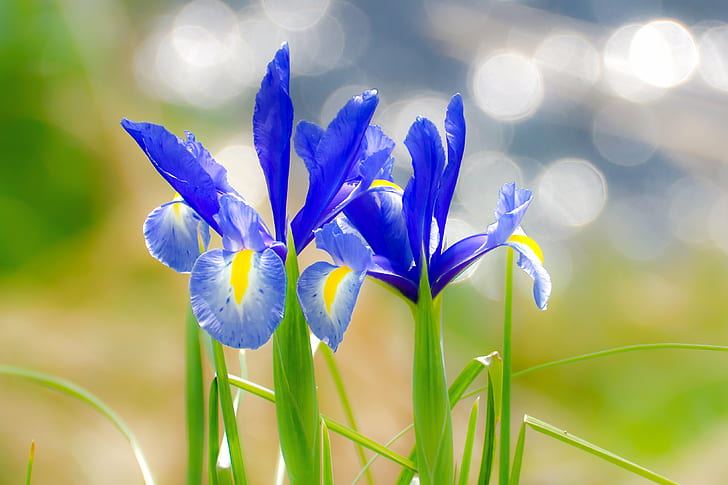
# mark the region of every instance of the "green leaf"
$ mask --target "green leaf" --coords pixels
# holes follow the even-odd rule
[[[414,308],[415,332],[413,374],[413,413],[416,439],[417,461],[419,477],[421,485],[445,485],[454,483],[454,468],[452,427],[448,389],[446,380],[440,323],[439,300],[433,301],[430,290],[426,265],[423,265],[417,303]]]
[[[495,434],[497,415],[497,409],[496,407],[498,402],[495,397],[494,385],[489,385],[487,389],[487,402],[484,441],[482,452],[481,462],[478,481],[478,485],[488,485],[492,472],[493,464],[495,456]]]
[[[198,485],[202,483],[204,447],[205,421],[204,398],[201,351],[199,337],[200,329],[189,307],[186,322],[186,381],[185,393],[188,446],[187,463],[187,485]]]
[[[216,463],[219,452],[219,438],[218,407],[218,381],[216,376],[211,381],[208,404],[208,475],[210,485],[218,485],[216,469]]]
[[[668,485],[677,485],[677,483],[665,477],[645,468],[609,451],[595,445],[566,431],[530,416],[524,415],[524,426],[527,425],[532,429],[547,436],[551,437],[598,457],[606,461],[621,467],[635,474],[659,484]],[[517,463],[514,458],[514,466],[518,463],[518,469],[513,471],[513,476],[517,479],[520,472],[520,458]],[[523,454],[523,444],[520,444],[521,449],[519,453]],[[524,437],[521,441],[525,442],[525,432],[522,433]],[[518,483],[513,481],[512,484]]]
[[[26,471],[26,485],[30,485],[33,466],[34,462],[35,448],[35,442],[31,441],[28,461]]]
[[[322,443],[323,465],[322,485],[333,485],[334,483],[330,438],[326,422],[322,417],[321,422]]]
[[[351,485],[355,485],[372,465],[381,455],[376,453],[365,465],[360,471],[357,475]],[[383,446],[388,448],[397,441],[409,431],[413,429],[414,425],[410,424],[398,433]],[[406,470],[411,471],[408,467]]]
[[[154,483],[149,468],[136,439],[123,421],[105,404],[98,398],[86,390],[75,384],[57,377],[14,366],[0,365],[0,373],[26,379],[43,386],[60,392],[87,404],[99,412],[118,428],[129,443],[131,447],[142,474],[145,484],[150,485]]]
[[[218,383],[218,388],[219,398],[225,432],[227,439],[232,468],[235,485],[245,485],[247,481],[237,423],[233,405],[224,353],[222,345],[216,341],[212,341],[213,355]]]
[[[467,485],[474,442],[479,412],[479,399],[476,399],[473,404],[469,418],[461,464],[460,475],[458,485]]]
[[[291,485],[309,485],[321,483],[321,456],[319,410],[312,355],[307,324],[297,299],[296,285],[299,274],[294,246],[289,229],[288,252],[286,260],[287,288],[284,318],[273,336],[273,372],[276,395],[276,413],[280,443]]]

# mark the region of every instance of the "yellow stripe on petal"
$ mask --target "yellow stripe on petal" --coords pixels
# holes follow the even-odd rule
[[[251,268],[254,251],[246,249],[243,249],[235,255],[231,264],[231,270],[230,283],[234,291],[234,296],[237,303],[240,304],[247,290],[249,283],[249,275]]]
[[[383,187],[388,187],[393,188],[399,191],[402,191],[402,188],[393,182],[382,179],[378,179],[373,181],[370,187],[370,188]]]
[[[343,278],[353,271],[347,267],[339,267],[331,272],[325,281],[323,295],[327,312],[331,314],[331,306],[334,301],[338,287]]]
[[[543,253],[537,242],[531,238],[525,235],[519,234],[513,234],[507,241],[523,244],[527,246],[534,252],[543,265],[544,261]]]

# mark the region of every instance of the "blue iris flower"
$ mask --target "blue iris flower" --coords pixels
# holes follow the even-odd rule
[[[438,130],[431,121],[420,117],[413,123],[404,142],[411,155],[414,173],[404,191],[392,181],[390,165],[384,167],[369,188],[344,208],[343,215],[315,232],[317,245],[332,256],[334,264],[318,263],[306,269],[299,280],[298,293],[302,308],[314,333],[335,350],[341,340],[351,318],[356,298],[366,275],[376,278],[394,288],[410,301],[417,303],[421,276],[425,268],[432,296],[436,297],[462,271],[484,254],[500,246],[509,246],[519,252],[518,266],[534,279],[534,298],[539,309],[545,309],[551,290],[550,276],[544,267],[540,247],[521,229],[520,222],[533,198],[530,190],[516,189],[515,184],[505,184],[500,191],[494,222],[484,233],[471,236],[447,246],[444,240],[445,227],[464,151],[466,129],[461,95],[454,95],[448,106],[445,121],[447,160]]]
[[[144,151],[153,165],[178,194],[173,201],[154,210],[144,224],[144,235],[151,255],[178,272],[190,272],[190,292],[193,311],[201,327],[222,344],[238,348],[257,348],[268,340],[282,319],[285,306],[286,276],[284,261],[289,250],[301,250],[312,240],[314,229],[331,220],[354,198],[365,191],[389,159],[393,144],[378,134],[378,128],[368,126],[378,102],[376,90],[367,91],[349,101],[325,130],[302,120],[296,131],[295,146],[310,172],[310,185],[305,204],[294,218],[291,226],[296,248],[287,248],[287,192],[293,119],[293,107],[289,94],[290,66],[288,46],[284,44],[269,64],[256,99],[253,121],[254,144],[266,179],[273,216],[274,234],[270,231],[259,215],[227,181],[226,171],[190,133],[182,140],[160,125],[123,120],[122,125]],[[222,237],[222,248],[208,250],[211,229]]]

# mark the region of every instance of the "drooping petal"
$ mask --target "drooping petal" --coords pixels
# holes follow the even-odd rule
[[[271,238],[264,223],[257,212],[243,200],[234,195],[225,195],[220,198],[221,208],[218,219],[222,230],[223,246],[227,251],[238,251],[242,249],[250,249],[256,251],[262,251],[267,245]]]
[[[193,268],[190,280],[190,289],[192,308],[200,326],[219,342],[230,347],[256,349],[268,340],[282,319],[285,304],[286,276],[283,262],[273,249],[257,252],[247,249],[236,252],[215,249],[205,253],[198,258]]]
[[[316,245],[318,248],[324,250],[330,254],[336,265],[341,266],[346,266],[357,272],[365,271],[370,265],[372,258],[372,250],[366,246],[360,237],[354,234],[344,232],[336,220],[325,225],[321,228],[315,231]]]
[[[293,220],[291,225],[294,235],[296,250],[300,252],[313,237],[313,230],[323,223],[321,219],[324,212],[339,191],[357,160],[360,145],[378,102],[376,90],[371,90],[353,98],[342,108],[321,137],[316,149],[315,162],[309,169],[309,187],[305,203]]]
[[[273,216],[277,241],[285,242],[287,193],[290,162],[290,143],[293,121],[293,106],[289,95],[290,63],[288,45],[284,44],[276,53],[274,58],[268,65],[266,75],[262,81],[260,90],[257,94],[253,118],[253,129],[254,143],[267,183]]]
[[[365,271],[355,271],[345,266],[338,267],[326,262],[317,262],[305,269],[299,278],[297,286],[297,294],[305,317],[314,335],[335,351],[342,340],[344,332],[348,328],[359,292],[366,275]]]
[[[516,264],[534,280],[533,293],[535,301],[539,309],[545,310],[551,293],[552,285],[550,275],[543,265],[543,257],[541,249],[536,242],[519,229],[516,234],[510,237],[504,244],[518,251],[520,255]]]
[[[423,252],[428,260],[431,252],[433,236],[432,232],[435,201],[437,196],[437,190],[444,166],[445,158],[441,140],[436,127],[433,123],[425,118],[418,117],[411,127],[404,142],[411,154],[414,173],[404,192],[403,201],[403,209],[405,216],[412,253],[418,266]]]
[[[162,126],[150,123],[136,123],[124,118],[121,123],[124,128],[135,140],[145,152],[153,165],[182,198],[215,230],[219,232],[219,227],[213,216],[219,211],[218,190],[212,177],[201,164],[197,157],[189,150],[184,142]]]
[[[446,221],[456,184],[464,151],[466,127],[463,112],[462,96],[457,93],[451,100],[448,106],[445,121],[445,128],[448,152],[447,165],[444,170],[439,186],[435,210],[435,216],[439,230],[439,235],[436,253],[440,252],[442,248]]]
[[[175,271],[182,273],[189,273],[192,269],[194,262],[202,252],[206,250],[210,240],[209,226],[183,201],[179,200],[162,205],[153,210],[144,222],[143,230],[146,244],[151,255],[158,260]]]

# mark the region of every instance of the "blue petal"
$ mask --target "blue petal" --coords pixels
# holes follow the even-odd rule
[[[143,231],[147,247],[151,255],[164,264],[174,270],[181,273],[188,273],[192,270],[193,264],[202,251],[206,250],[210,240],[209,226],[185,203],[181,200],[165,204],[153,210],[144,222]]]
[[[317,262],[305,269],[299,278],[297,286],[297,293],[302,310],[313,333],[335,351],[342,340],[344,333],[348,327],[361,286],[365,278],[365,272],[354,271],[346,267],[338,267],[325,262]]]
[[[282,319],[285,304],[286,276],[283,262],[273,249],[267,249],[261,253],[248,250],[229,252],[218,248],[205,253],[198,258],[193,268],[190,280],[190,289],[192,308],[200,326],[216,340],[230,347],[255,349],[268,341]]]
[[[418,117],[411,127],[404,142],[411,154],[414,173],[404,192],[403,201],[403,209],[407,225],[411,249],[417,265],[419,266],[421,253],[425,252],[425,257],[429,259],[433,246],[432,241],[437,239],[439,232],[432,233],[434,207],[439,181],[444,167],[445,157],[441,140],[436,127],[432,122],[424,118]]]
[[[503,245],[511,247],[520,253],[517,265],[534,280],[533,293],[535,301],[539,309],[545,310],[551,293],[552,285],[550,275],[543,265],[540,257],[535,253],[533,249],[526,244],[514,241],[508,241]]]
[[[231,195],[225,195],[220,198],[221,209],[218,218],[222,232],[223,246],[227,251],[238,251],[242,249],[251,249],[255,251],[261,251],[267,246],[271,239],[266,227],[258,213],[241,198]]]
[[[290,143],[293,121],[293,106],[289,94],[290,64],[288,47],[285,43],[276,53],[274,58],[268,65],[266,75],[262,81],[260,90],[257,94],[253,118],[253,129],[254,143],[267,184],[270,198],[277,240],[285,243],[286,223],[286,205],[290,159]]]
[[[337,266],[346,266],[357,272],[365,271],[371,263],[372,257],[372,252],[370,248],[365,245],[361,238],[354,234],[345,233],[335,220],[323,226],[322,228],[315,231],[316,243],[317,247],[329,253]]]
[[[513,233],[520,225],[520,223],[526,211],[532,200],[532,192],[525,189],[515,189],[515,183],[505,183],[500,190],[497,208],[495,212],[496,222],[492,224],[488,227],[488,232],[489,244],[493,247],[503,244]]]
[[[448,162],[441,179],[439,186],[435,210],[435,216],[439,230],[438,244],[436,252],[439,253],[442,247],[446,221],[456,184],[464,151],[466,129],[464,120],[462,99],[460,94],[455,94],[448,105],[445,122],[445,127],[448,151]]]
[[[322,128],[315,124],[304,120],[298,123],[294,137],[294,147],[297,154],[301,157],[309,171],[316,170],[318,166],[315,156],[317,147],[324,132]]]
[[[361,143],[378,102],[376,90],[371,90],[351,99],[339,112],[336,117],[330,124],[317,145],[314,163],[309,164],[309,187],[305,203],[291,223],[296,249],[299,253],[313,237],[312,231],[323,223],[321,219],[324,212],[339,191],[357,160]]]
[[[218,193],[237,193],[230,185],[227,179],[227,170],[213,159],[209,152],[201,143],[196,141],[194,134],[188,131],[185,131],[187,139],[184,143],[186,147],[195,157],[200,165],[211,177]]]

